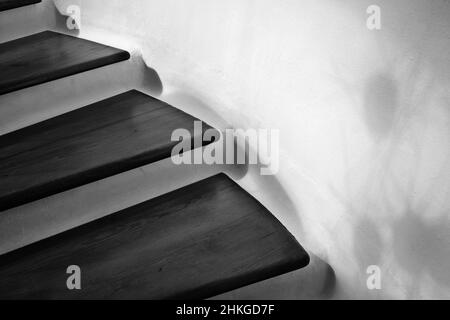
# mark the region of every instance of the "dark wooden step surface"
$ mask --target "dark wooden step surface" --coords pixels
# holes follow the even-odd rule
[[[306,266],[309,261],[309,256],[292,236],[268,210],[224,174],[220,174],[114,214],[0,257],[0,299],[197,299],[206,298]],[[71,264],[81,267],[81,290],[69,291],[66,286],[66,281],[69,276],[66,271]]]
[[[40,33],[0,44],[0,69],[1,73],[0,82],[0,94],[3,94],[72,75],[118,62],[129,59],[130,56],[128,52],[93,42],[78,38],[49,31],[45,31]]]
[[[193,141],[195,137],[194,124],[195,118],[161,101],[137,91],[130,91],[125,93],[5,135],[0,137],[0,211],[17,206],[141,166],[170,157],[173,148],[178,142],[171,141],[172,132],[180,127],[189,130]],[[209,129],[209,125],[203,124],[203,131]]]
[[[42,1],[40,0],[0,0],[0,11],[3,11],[12,9],[25,6],[34,4],[39,3]]]

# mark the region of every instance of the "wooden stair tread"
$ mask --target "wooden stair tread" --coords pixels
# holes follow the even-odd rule
[[[8,134],[0,136],[0,211],[17,206],[129,170],[170,157],[173,148],[178,142],[171,141],[172,132],[180,127],[189,130],[194,141],[194,124],[195,118],[159,100],[137,91],[133,90]],[[203,124],[203,131],[210,128],[207,124]]]
[[[50,31],[46,31],[0,44],[0,68],[2,75],[0,79],[0,95],[76,74],[125,60],[129,59],[130,56],[128,52],[86,40]]]
[[[4,11],[21,7],[29,5],[36,4],[41,2],[41,0],[0,0],[0,11]]]
[[[309,263],[309,256],[295,239],[268,210],[224,174],[220,174],[204,180],[45,240],[39,242],[0,257],[0,299],[199,299],[206,298],[275,276],[304,267]],[[71,265],[78,265],[81,269],[81,290],[68,290],[66,286],[66,269]]]

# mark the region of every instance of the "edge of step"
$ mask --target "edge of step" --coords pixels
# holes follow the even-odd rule
[[[19,79],[14,79],[7,81],[4,79],[0,85],[0,95],[11,93],[20,90],[50,82],[77,74],[86,72],[113,64],[131,59],[131,54],[127,51],[89,40],[53,31],[47,30],[30,35],[5,42],[0,44],[1,53],[6,56],[9,50],[16,50],[39,44],[39,41],[48,41],[65,42],[65,45],[69,46],[68,43],[71,42],[75,45],[77,41],[92,47],[89,51],[94,48],[110,51],[95,57],[82,59],[81,57],[77,57],[80,61],[73,65],[64,66],[59,69],[55,68],[46,72],[38,71]],[[14,60],[19,67],[24,62],[19,62]]]
[[[0,198],[0,212],[62,192],[170,157],[173,147],[179,143],[171,141],[170,130],[177,128],[181,125],[191,133],[191,144],[196,140],[194,122],[198,119],[160,100],[136,90],[131,90],[123,93],[13,132],[0,136],[0,149],[3,155],[0,159],[0,173],[4,176]],[[129,154],[118,145],[108,155],[102,153],[109,143],[115,142],[111,133],[120,134],[117,138],[123,137],[122,147],[129,146]],[[157,130],[149,126],[153,121],[166,119]],[[202,134],[209,129],[216,130],[219,137],[221,133],[202,121]],[[202,145],[191,146],[191,150],[214,142],[201,140]],[[112,110],[113,106],[117,111],[123,108],[122,115],[117,115],[118,119],[114,120],[116,116]],[[67,167],[69,159],[76,160],[76,167]],[[85,117],[89,117],[91,130],[86,129]],[[102,126],[92,117],[103,118],[105,122]],[[139,149],[132,149],[128,142],[133,141]],[[80,144],[88,144],[88,149],[80,149]],[[34,159],[40,159],[41,163],[36,164]],[[52,170],[59,166],[61,171]],[[163,139],[155,134],[164,135]],[[96,133],[100,137],[96,141]],[[28,175],[32,180],[26,179]],[[110,118],[105,118],[108,113]],[[19,176],[21,180],[14,178]]]
[[[8,289],[0,296],[9,297],[56,299],[90,299],[94,298],[111,299],[145,298],[156,299],[202,299],[210,297],[305,267],[309,264],[309,255],[280,221],[252,196],[226,175],[221,173],[76,228],[9,253],[0,258],[1,287]],[[88,282],[80,292],[71,292],[65,289],[64,265],[69,263],[81,265]],[[42,287],[27,287],[25,283],[41,278]],[[113,289],[126,279],[132,281],[122,290]],[[184,276],[171,278],[185,268],[190,268]],[[198,271],[205,275],[199,283],[195,275]],[[186,246],[181,256],[178,250],[181,243]],[[210,259],[217,263],[210,269]],[[160,283],[154,283],[155,279],[165,279]],[[178,228],[187,228],[183,235]],[[218,254],[223,262],[216,260]]]
[[[0,12],[22,7],[30,5],[37,4],[41,2],[41,0],[0,0]]]

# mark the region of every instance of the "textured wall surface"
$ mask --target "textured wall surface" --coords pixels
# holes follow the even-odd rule
[[[240,183],[266,205],[312,253],[330,265],[336,280],[324,285],[323,296],[334,298],[450,298],[450,2],[442,0],[322,0],[163,0],[56,0],[57,9],[64,13],[68,5],[76,4],[81,6],[81,28],[79,35],[97,40],[122,39],[139,50],[146,65],[155,70],[162,82],[161,98],[221,127],[281,129],[280,171],[275,177],[260,177],[257,168],[251,168]],[[380,5],[382,30],[372,32],[366,28],[367,7],[372,4]],[[368,290],[366,270],[372,264],[381,268],[382,290]]]

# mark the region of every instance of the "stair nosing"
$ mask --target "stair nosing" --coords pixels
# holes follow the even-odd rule
[[[36,41],[37,43],[44,40],[48,41],[55,39],[54,41],[59,41],[74,42],[78,41],[100,49],[106,49],[111,51],[110,53],[91,59],[86,60],[73,65],[62,67],[60,69],[54,68],[45,73],[39,70],[36,75],[24,75],[24,77],[7,81],[0,85],[0,95],[8,94],[32,87],[39,86],[44,84],[91,71],[96,69],[103,68],[116,63],[127,61],[131,58],[131,54],[127,51],[93,41],[54,31],[46,30],[41,32],[36,33],[5,42],[0,44],[0,48],[12,46],[15,50],[20,47],[24,48],[28,41]],[[6,56],[8,49],[3,53]]]

